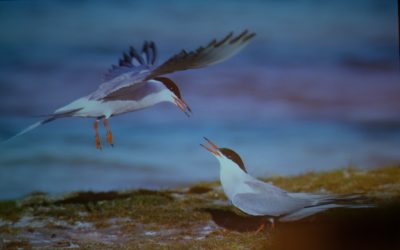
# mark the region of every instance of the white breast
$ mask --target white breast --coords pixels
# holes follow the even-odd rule
[[[220,162],[220,178],[221,184],[225,193],[231,201],[235,194],[245,192],[252,192],[251,188],[244,182],[249,180],[249,176],[237,166],[232,162],[228,160]]]

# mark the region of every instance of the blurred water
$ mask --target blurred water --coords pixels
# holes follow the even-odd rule
[[[198,146],[204,136],[210,137],[222,146],[231,147],[240,153],[250,172],[255,175],[282,174],[296,174],[311,170],[324,170],[353,165],[366,168],[400,163],[400,83],[397,57],[396,10],[395,1],[370,0],[366,1],[192,1],[184,3],[176,1],[137,2],[132,1],[104,2],[43,1],[35,2],[0,2],[0,139],[5,139],[38,119],[35,115],[51,113],[55,109],[95,89],[103,72],[116,61],[121,52],[130,45],[140,46],[144,38],[157,41],[161,61],[182,48],[191,49],[207,43],[212,37],[221,37],[231,30],[238,31],[248,28],[257,32],[257,36],[249,47],[229,61],[210,68],[178,73],[170,75],[181,87],[183,95],[194,111],[194,116],[188,120],[175,106],[164,104],[150,109],[111,119],[110,124],[114,133],[116,147],[95,150],[91,120],[79,119],[64,119],[46,125],[6,145],[0,146],[0,198],[12,198],[34,191],[57,192],[76,190],[104,190],[140,187],[152,188],[169,187],[202,180],[218,179],[218,165],[211,155]]]

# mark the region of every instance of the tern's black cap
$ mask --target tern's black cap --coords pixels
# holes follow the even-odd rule
[[[242,160],[238,154],[231,149],[227,148],[219,148],[219,151],[229,159],[236,163],[246,174],[247,172],[247,171]]]
[[[156,77],[153,79],[162,82],[165,86],[167,88],[172,92],[180,99],[181,99],[181,95],[180,91],[178,87],[171,79],[164,77]]]

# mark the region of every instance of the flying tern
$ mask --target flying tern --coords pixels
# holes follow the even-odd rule
[[[234,206],[246,214],[254,216],[268,216],[271,223],[271,228],[274,229],[274,219],[281,221],[295,221],[332,208],[344,207],[349,208],[359,208],[370,207],[373,205],[359,204],[355,203],[365,199],[364,196],[357,194],[327,194],[305,193],[297,193],[289,192],[273,185],[259,180],[249,175],[241,158],[236,152],[228,148],[220,148],[209,139],[205,138],[209,145],[200,144],[213,154],[218,159],[220,166],[220,181],[225,194]],[[258,229],[261,231],[264,225]]]
[[[108,123],[108,119],[113,116],[146,108],[162,102],[169,102],[174,104],[180,108],[186,115],[190,116],[191,110],[182,97],[179,88],[171,79],[164,77],[164,75],[177,71],[200,68],[219,63],[229,58],[237,53],[246,46],[255,35],[255,33],[246,30],[236,36],[232,32],[220,40],[213,39],[208,45],[189,52],[184,50],[174,55],[160,65],[156,67],[157,52],[155,43],[145,41],[140,53],[134,48],[130,46],[129,51],[125,52],[117,65],[112,65],[111,69],[106,73],[103,80],[98,89],[86,96],[80,98],[56,110],[45,119],[34,124],[28,127],[13,137],[19,136],[41,125],[55,120],[61,118],[72,117],[95,118],[94,124],[96,144],[96,148],[101,148],[100,137],[98,131],[99,121],[102,120],[107,132],[106,137],[108,143],[113,146],[113,140],[111,130]]]

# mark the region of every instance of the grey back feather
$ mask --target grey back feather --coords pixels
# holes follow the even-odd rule
[[[102,98],[101,100],[104,101],[139,101],[146,97],[146,96],[160,92],[163,88],[161,84],[157,84],[153,82],[140,82],[140,83],[132,85],[127,86],[119,89]]]

